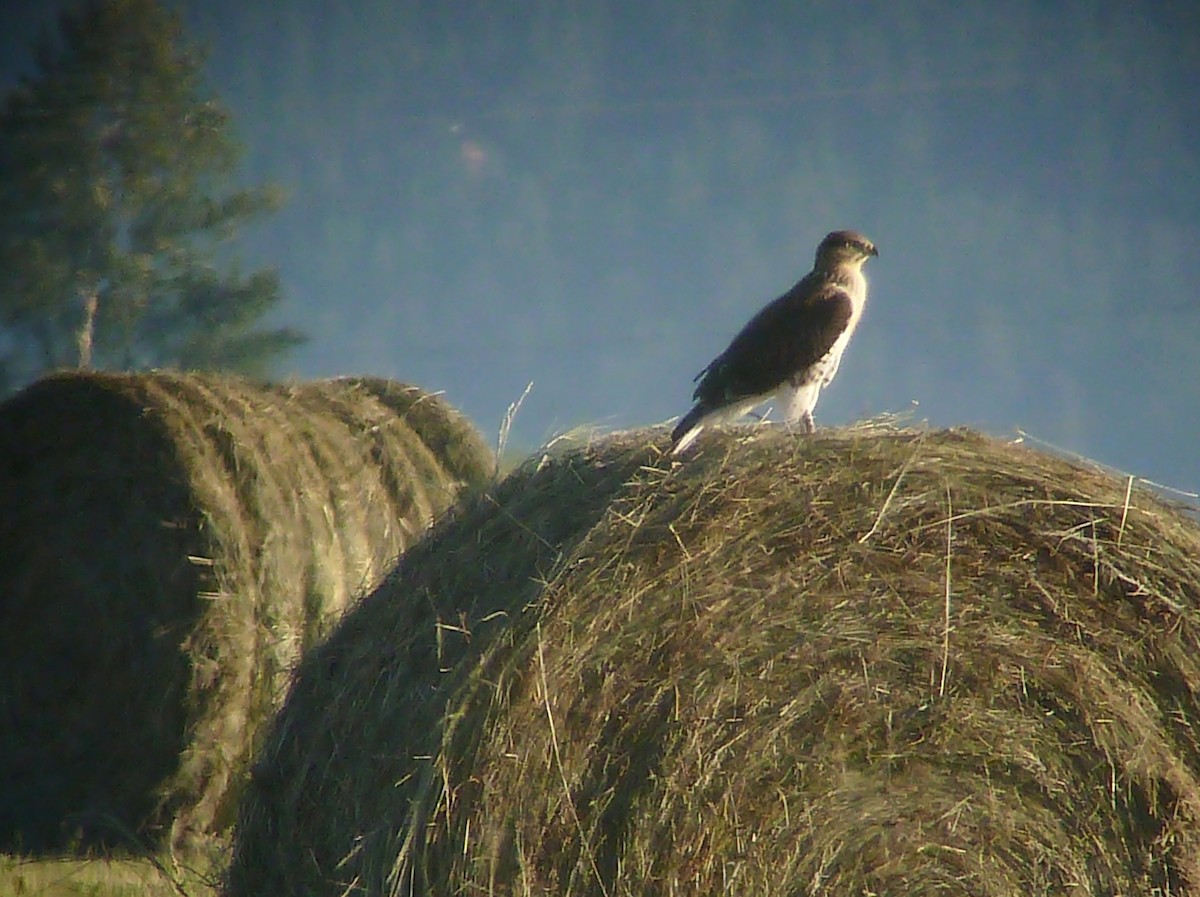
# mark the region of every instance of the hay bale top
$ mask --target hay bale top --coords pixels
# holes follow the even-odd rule
[[[231,893],[589,894],[1164,894],[1200,890],[1200,531],[1193,518],[1112,474],[967,432],[860,429],[797,439],[772,428],[716,434],[682,464],[665,457],[661,432],[623,434],[530,462],[435,530],[303,665],[246,794],[229,882]]]
[[[361,429],[365,420],[376,428],[384,417],[378,414],[374,420],[366,419],[362,412],[362,402],[372,400],[415,432],[450,477],[461,484],[478,484],[489,478],[495,472],[496,460],[476,427],[461,413],[449,404],[440,393],[431,393],[410,384],[377,377],[350,376],[323,380],[306,381],[279,387],[280,393],[286,396],[336,398],[345,401],[347,394],[357,396],[357,403],[345,419],[348,425]]]

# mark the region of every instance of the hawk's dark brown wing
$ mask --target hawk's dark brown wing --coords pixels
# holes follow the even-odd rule
[[[851,298],[842,287],[828,281],[813,282],[807,278],[758,312],[733,339],[728,347],[697,376],[698,384],[693,397],[703,406],[712,409],[773,391],[792,377],[815,364],[828,353],[850,322],[853,307]]]

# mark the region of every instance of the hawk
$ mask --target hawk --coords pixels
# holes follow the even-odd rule
[[[868,258],[879,255],[873,243],[857,231],[842,230],[829,233],[817,248],[813,270],[792,288],[759,311],[732,340],[728,347],[696,376],[695,405],[679,422],[672,433],[673,455],[683,452],[705,427],[734,419],[774,397],[788,422],[799,422],[804,433],[814,431],[813,413],[821,389],[832,381],[845,349],[863,311],[867,296],[867,282],[861,268]]]

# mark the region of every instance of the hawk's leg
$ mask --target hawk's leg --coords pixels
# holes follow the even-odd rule
[[[790,387],[783,397],[784,414],[785,420],[802,434],[811,434],[815,429],[813,417],[813,411],[817,403],[821,387],[820,380],[809,380]]]
[[[809,435],[815,433],[815,425],[813,416],[811,411],[806,411],[796,418],[782,421],[782,426],[786,427],[787,431],[792,434]]]

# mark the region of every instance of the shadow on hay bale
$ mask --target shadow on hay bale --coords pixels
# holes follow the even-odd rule
[[[476,431],[441,400],[416,388],[374,380],[333,380],[276,387],[211,376],[158,373],[139,375],[59,375],[40,381],[0,406],[0,849],[47,850],[81,839],[85,845],[121,843],[128,830],[155,841],[174,825],[174,839],[226,829],[256,730],[280,702],[299,653],[319,640],[348,604],[373,584],[464,486],[490,478],[493,462]]]
[[[1110,475],[967,433],[863,430],[798,439],[764,428],[751,435],[716,435],[680,466],[663,457],[662,433],[625,434],[528,464],[442,521],[301,665],[295,685],[264,746],[243,801],[228,883],[228,894],[671,894],[1181,894],[1200,888],[1200,710],[1200,529],[1188,517]]]

